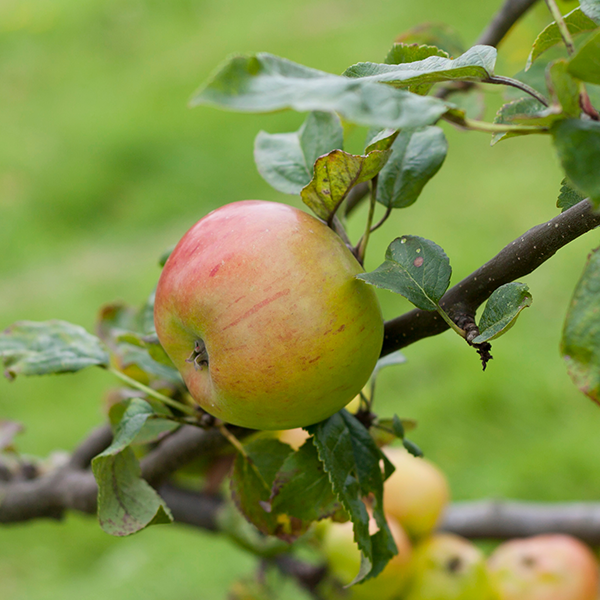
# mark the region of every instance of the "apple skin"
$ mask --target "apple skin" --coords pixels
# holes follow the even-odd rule
[[[228,423],[261,430],[287,429],[310,425],[325,419],[345,406],[362,388],[368,379],[380,354],[383,341],[383,321],[380,307],[372,287],[354,277],[364,271],[339,237],[321,221],[298,209],[279,203],[249,200],[228,204],[212,212],[193,226],[179,242],[167,261],[157,286],[154,317],[159,340],[181,374],[192,396],[204,410]],[[208,356],[208,365],[190,362],[203,342]]]
[[[399,553],[392,558],[383,571],[376,577],[350,587],[346,589],[347,595],[342,596],[350,600],[389,600],[398,598],[405,588],[408,578],[412,549],[410,541],[400,524],[392,517],[386,514],[386,519]],[[359,571],[361,563],[360,552],[354,540],[353,527],[351,522],[339,523],[328,521],[325,530],[322,534],[322,547],[327,558],[330,571],[342,584],[346,585],[352,581]],[[371,533],[375,533],[378,529],[372,517],[369,524]]]
[[[384,452],[397,470],[384,482],[384,507],[385,511],[396,518],[411,537],[415,539],[430,534],[435,527],[450,497],[449,487],[445,475],[433,464],[425,459],[414,457],[402,448],[385,448]]]
[[[424,539],[414,549],[411,565],[412,578],[404,600],[497,600],[491,584],[484,555],[473,543],[457,535],[445,533],[440,533]]]
[[[524,539],[513,539],[498,546],[488,561],[492,579],[497,590],[499,600],[597,600],[599,584],[598,567],[594,555],[588,547],[578,540],[570,536],[557,534],[547,534]]]

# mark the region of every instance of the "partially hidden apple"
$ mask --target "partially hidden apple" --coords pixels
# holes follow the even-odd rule
[[[523,539],[514,539],[499,545],[489,559],[489,567],[493,581],[497,589],[499,600],[597,600],[599,583],[598,568],[594,555],[590,549],[577,539],[567,535],[553,534],[546,534]]]
[[[423,458],[415,457],[402,448],[385,448],[384,452],[396,469],[384,484],[384,505],[385,511],[395,517],[411,537],[419,538],[429,534],[435,527],[450,497],[449,487],[445,476],[437,466]]]
[[[403,600],[496,600],[495,593],[492,589],[484,555],[473,543],[457,535],[444,533],[439,533],[426,538],[414,548],[411,570],[412,576],[408,591]]]
[[[373,288],[354,277],[364,270],[339,237],[321,221],[298,209],[278,203],[261,201],[242,201],[223,206],[203,218],[186,233],[167,260],[156,290],[154,319],[159,340],[181,374],[193,398],[207,412],[229,423],[262,430],[287,429],[310,425],[329,417],[350,402],[366,383],[379,356],[383,340],[382,314]]]
[[[387,515],[386,519],[399,553],[392,558],[383,571],[376,577],[354,585],[346,590],[348,600],[389,600],[398,598],[405,588],[408,577],[412,548],[408,537],[400,525],[394,518]],[[322,536],[322,545],[324,553],[327,558],[330,571],[342,584],[349,584],[359,572],[361,561],[360,552],[354,540],[353,527],[351,522],[341,523],[327,522],[327,526]],[[369,524],[372,535],[378,530],[375,521],[372,517]]]

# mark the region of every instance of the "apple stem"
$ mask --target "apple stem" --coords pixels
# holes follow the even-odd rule
[[[375,210],[376,201],[377,175],[371,181],[371,188],[369,210],[365,232],[357,245],[355,255],[362,266],[364,263],[364,259],[369,238]]]
[[[222,435],[228,440],[231,444],[244,458],[248,459],[248,456],[240,441],[228,430],[223,422],[218,422],[217,427]]]
[[[195,417],[196,413],[194,409],[173,399],[166,396],[128,376],[114,368],[109,368],[108,370],[117,377],[131,386],[138,389],[143,392],[166,405],[176,409],[190,416]]]

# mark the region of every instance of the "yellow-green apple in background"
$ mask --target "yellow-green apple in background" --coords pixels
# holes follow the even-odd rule
[[[415,457],[402,448],[385,448],[384,452],[396,469],[384,484],[384,507],[385,511],[396,518],[411,537],[418,538],[429,534],[435,527],[450,497],[449,487],[445,475],[433,464],[425,459]]]
[[[514,539],[500,545],[489,558],[489,569],[500,600],[596,600],[598,596],[598,566],[593,553],[587,546],[575,538],[567,535],[548,534],[522,539]]]
[[[298,209],[274,202],[242,201],[223,206],[203,218],[186,233],[167,260],[157,287],[154,317],[159,340],[181,374],[193,398],[209,413],[229,423],[264,430],[285,429],[310,425],[325,419],[346,405],[366,383],[380,354],[383,338],[383,321],[377,298],[372,287],[354,277],[364,270],[341,239],[321,221]]]
[[[412,550],[410,540],[398,522],[387,514],[386,519],[399,553],[392,558],[385,568],[377,577],[352,586],[346,590],[348,600],[390,600],[398,597],[404,590],[407,582]],[[358,573],[361,563],[360,552],[354,540],[352,522],[338,523],[327,521],[327,525],[321,533],[322,547],[327,559],[330,571],[342,584],[346,585],[352,581]],[[375,533],[378,529],[372,517],[369,523],[371,534]]]
[[[492,589],[484,555],[473,543],[457,535],[438,533],[425,539],[415,546],[411,566],[411,580],[404,600],[497,600]]]

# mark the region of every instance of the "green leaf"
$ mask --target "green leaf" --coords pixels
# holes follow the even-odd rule
[[[100,311],[96,328],[99,336],[110,350],[112,362],[122,371],[145,384],[153,380],[164,380],[175,385],[183,385],[181,376],[162,348],[154,331],[147,336],[149,318],[147,314],[149,310],[151,316],[154,298],[152,294],[151,304],[147,304],[139,310],[121,303],[110,304],[103,307]]]
[[[352,155],[337,149],[317,159],[314,168],[314,175],[312,181],[301,190],[301,197],[304,203],[321,219],[329,221],[352,188],[359,183],[368,181],[378,174],[390,155],[390,151],[373,150],[368,155]]]
[[[260,531],[266,535],[273,535],[285,541],[292,542],[306,531],[310,523],[302,521],[283,513],[278,513],[272,510],[271,501],[271,492],[277,474],[292,451],[290,447],[276,439],[268,438],[258,438],[244,445],[246,456],[237,454],[233,467],[230,485],[233,499],[240,512]]]
[[[405,129],[396,138],[392,146],[392,155],[380,172],[377,185],[377,201],[388,207],[397,208],[403,208],[412,205],[417,199],[427,182],[438,172],[446,157],[448,144],[442,130],[437,127],[428,127],[423,129],[415,130]]]
[[[588,39],[582,47],[573,55],[568,64],[568,70],[571,75],[583,81],[594,84],[600,84],[600,30]]]
[[[417,236],[402,236],[391,243],[386,252],[386,261],[373,272],[359,274],[357,277],[376,287],[390,290],[405,297],[419,308],[426,310],[436,310],[440,299],[448,288],[452,271],[450,265],[449,260],[442,248],[433,242]]]
[[[451,56],[458,56],[464,52],[464,45],[459,33],[452,27],[444,23],[424,23],[414,27],[401,34],[395,41],[407,44],[423,44],[437,47],[448,53]]]
[[[566,317],[561,344],[561,352],[567,363],[569,373],[576,386],[584,393],[593,400],[600,403],[600,254],[600,248],[595,250],[590,254],[582,276],[577,285]]]
[[[398,130],[388,128],[383,130],[371,129],[368,133],[365,148],[365,154],[368,154],[374,150],[386,151],[390,149],[393,143],[399,134]]]
[[[245,112],[270,112],[283,109],[293,109],[300,112],[314,111],[337,112],[347,121],[355,124],[385,128],[419,127],[435,123],[447,109],[445,103],[435,98],[423,97],[384,86],[318,71],[266,53],[246,56],[236,56],[227,61],[194,96],[191,101],[192,106],[204,104]]]
[[[109,457],[117,454],[130,445],[142,429],[149,417],[155,414],[151,405],[146,401],[139,398],[133,398],[129,402],[122,415],[116,427],[112,444],[104,452],[97,456],[94,461],[101,457]]]
[[[477,344],[496,339],[513,327],[521,311],[532,304],[532,297],[528,290],[528,286],[521,283],[512,282],[501,286],[494,291],[488,300],[479,323],[480,334],[472,342]]]
[[[383,368],[403,364],[406,362],[406,358],[401,351],[396,351],[383,357],[378,360],[371,376],[372,378],[376,378],[379,373]]]
[[[20,374],[28,376],[74,372],[90,366],[108,367],[109,363],[109,356],[101,340],[85,331],[82,327],[64,321],[52,320],[43,322],[22,321],[14,323],[0,334],[0,356],[5,368],[4,374],[10,381]]]
[[[403,439],[403,445],[404,447],[409,453],[418,458],[423,456],[424,455],[422,451],[416,444],[411,441],[407,439]]]
[[[343,149],[343,130],[339,117],[333,113],[319,112],[311,112],[299,130],[293,133],[271,134],[262,131],[256,136],[254,151],[254,157],[259,173],[272,187],[281,192],[291,194],[299,194],[302,188],[310,182],[312,177],[314,164],[317,158],[335,149]]]
[[[554,114],[546,113],[544,105],[534,98],[530,96],[526,96],[504,104],[497,112],[493,122],[497,124],[512,124],[517,123],[540,124],[546,125],[553,122],[556,118]],[[500,141],[514,137],[531,134],[525,130],[524,132],[506,132],[493,135],[491,144],[494,145]],[[538,133],[536,130],[530,133]]]
[[[98,516],[100,525],[105,532],[115,536],[124,536],[132,534],[151,525],[171,522],[173,518],[168,508],[156,492],[146,481],[141,478],[141,470],[138,462],[131,448],[126,448],[114,456],[103,459],[96,458],[93,462],[93,472],[99,487],[98,500]]]
[[[561,189],[556,203],[557,207],[561,209],[561,213],[574,206],[585,199],[572,185],[567,178],[564,178],[561,183]]]
[[[547,71],[547,75],[548,87],[554,104],[561,107],[563,115],[566,117],[578,118],[581,112],[580,103],[580,85],[572,76],[569,72],[569,62],[565,59],[559,59],[549,64]]]
[[[600,25],[600,0],[580,0],[581,9],[585,14],[597,24]]]
[[[449,54],[445,51],[435,46],[430,45],[408,44],[400,42],[394,44],[388,53],[384,62],[393,65],[418,61],[423,60],[432,56],[437,56],[449,58]]]
[[[489,78],[493,73],[497,52],[494,47],[477,45],[473,47],[456,59],[451,59],[438,56],[431,56],[423,60],[395,65],[365,62],[356,64],[348,68],[344,73],[345,77],[357,78],[363,81],[371,81],[388,84],[397,87],[404,87],[416,85],[431,84],[443,81],[483,81]]]
[[[395,413],[392,420],[393,431],[398,438],[403,439],[405,435],[405,429],[402,421]]]
[[[364,426],[346,410],[342,410],[326,420],[306,429],[314,436],[314,443],[335,492],[353,522],[354,536],[362,555],[361,569],[353,583],[378,574],[397,551],[383,512],[383,480],[393,469]],[[374,497],[373,511],[379,530],[375,535],[369,535],[369,516],[362,499],[370,494]],[[384,464],[384,473],[379,465],[382,460]]]
[[[558,43],[562,42],[562,37],[559,29],[556,23],[552,21],[538,36],[534,43],[526,64],[525,71],[529,70],[536,59],[548,49]],[[589,17],[578,7],[563,17],[570,33],[574,35],[584,32],[593,30],[597,27],[596,23]]]
[[[180,424],[168,419],[172,414],[168,408],[156,401],[148,402],[154,412],[153,418],[146,420],[142,427],[131,441],[129,445],[142,445],[152,443],[158,441],[168,433],[180,427]],[[111,425],[116,429],[130,405],[132,398],[130,398],[112,405],[108,414]],[[134,394],[138,391],[133,390],[129,390]],[[139,397],[133,396],[137,401]]]
[[[413,44],[395,43],[385,59],[385,63],[394,65],[415,62],[423,60],[432,56],[437,56],[446,58],[450,58],[449,54],[443,50],[434,46]],[[414,93],[425,95],[429,92],[433,84],[429,83],[417,84],[408,86],[408,90]]]
[[[331,483],[310,437],[300,449],[287,457],[274,480],[270,501],[273,513],[280,514],[286,514],[305,521],[319,520],[336,514],[341,508],[339,500],[333,491]]]
[[[553,126],[551,130],[560,160],[566,175],[579,191],[588,196],[596,207],[600,204],[600,156],[600,123],[591,121],[584,121],[576,119],[567,119],[559,122]]]
[[[416,428],[416,421],[411,419],[401,419],[396,415],[392,418],[382,419],[378,419],[370,429],[370,433],[378,447],[382,447],[390,444],[397,439],[403,440],[406,432]]]
[[[173,520],[169,510],[163,501],[149,484],[141,478],[141,471],[138,461],[129,445],[142,429],[147,420],[155,412],[148,403],[140,399],[132,399],[116,429],[113,442],[110,447],[93,459],[92,470],[98,486],[98,517],[102,529],[111,535],[118,536],[130,535],[152,524],[167,523]]]

